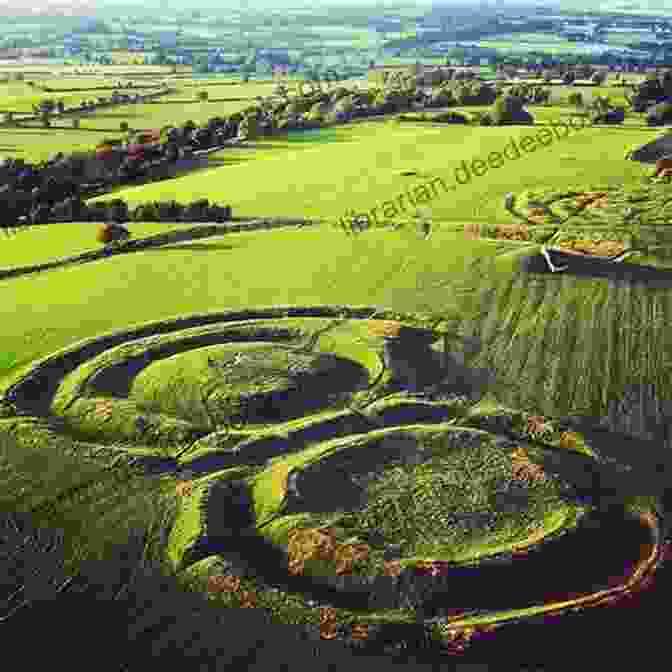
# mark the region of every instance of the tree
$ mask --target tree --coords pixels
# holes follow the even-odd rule
[[[129,125],[127,121],[124,121],[120,122],[120,131],[123,132],[128,132],[129,128]]]
[[[593,100],[590,107],[599,115],[605,114],[612,109],[612,105],[609,96],[596,96]]]
[[[204,90],[205,91],[199,91],[198,94],[198,99],[203,102],[207,101],[208,99],[208,92]]]
[[[288,99],[288,88],[285,83],[280,83],[275,87],[274,92],[274,94],[284,99]]]
[[[530,124],[534,123],[533,117],[528,111],[524,109],[524,100],[518,96],[506,95],[497,99],[494,104],[491,114],[493,125],[514,124]]]
[[[661,102],[647,109],[647,125],[652,126],[658,126],[672,122],[672,102]]]
[[[247,114],[241,121],[238,128],[238,137],[242,140],[252,140],[258,137],[259,132],[258,121],[255,115]]]
[[[569,104],[578,108],[583,107],[583,97],[581,91],[575,91],[570,93],[567,100]]]
[[[595,114],[592,120],[594,124],[621,124],[625,119],[625,109],[623,106],[607,110],[603,112]]]

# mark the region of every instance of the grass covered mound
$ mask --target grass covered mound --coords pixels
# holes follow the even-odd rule
[[[290,523],[292,518],[304,513],[299,528],[331,527],[339,544],[370,545],[366,556],[354,571],[371,576],[383,572],[385,545],[398,544],[403,565],[432,560],[459,562],[494,553],[545,535],[544,524],[547,518],[563,521],[566,509],[560,497],[559,485],[543,473],[526,452],[510,442],[496,443],[491,435],[475,429],[432,430],[425,428],[412,432],[388,432],[381,438],[375,432],[358,441],[341,441],[339,446],[328,446],[295,468],[294,494],[290,495],[285,488],[278,490],[275,480],[283,471],[283,463],[276,463],[267,479],[259,474],[255,491],[268,497],[283,493],[282,515],[265,532],[277,540],[290,541],[295,524]],[[299,563],[303,570],[316,576],[338,572],[338,566],[330,567],[317,556]]]
[[[84,359],[58,381],[49,404],[50,412],[62,418],[73,436],[90,440],[130,442],[142,446],[155,446],[171,453],[225,425],[232,415],[239,417],[238,424],[249,428],[305,415],[328,406],[333,395],[356,391],[378,377],[381,365],[375,350],[364,340],[368,333],[364,325],[348,325],[346,320],[314,319],[282,320],[283,327],[261,320],[248,324],[203,326],[134,339],[129,338],[111,347],[100,346],[101,353],[86,357],[87,348],[79,349]],[[13,382],[21,389],[30,384],[31,370],[21,372]],[[304,350],[312,339],[315,352]],[[358,326],[359,343],[352,341]],[[340,334],[334,330],[337,324],[343,328]]]
[[[589,258],[615,258],[627,264],[627,268],[642,266],[665,269],[670,266],[672,255],[672,229],[668,228],[672,203],[672,192],[668,186],[657,184],[645,184],[638,186],[608,186],[584,188],[526,190],[517,195],[508,195],[506,207],[509,213],[516,221],[508,225],[471,223],[464,226],[465,236],[472,239],[487,238],[509,241],[513,244],[508,257],[525,259],[530,252],[536,252],[536,245],[543,244],[550,248],[573,255],[568,259],[564,258],[558,264],[575,263],[582,256]],[[529,263],[523,268],[532,269]],[[571,265],[570,270],[579,270]],[[544,263],[538,267],[543,271]]]
[[[570,224],[574,226],[582,226],[615,228],[624,227],[628,228],[635,225],[664,226],[668,224],[672,210],[672,191],[669,186],[657,184],[643,184],[626,186],[603,185],[594,187],[577,186],[560,190],[555,188],[527,190],[516,195],[512,215],[519,219],[527,219],[530,225]]]
[[[241,415],[249,422],[256,424],[299,417],[309,409],[328,405],[328,394],[343,390],[348,390],[363,380],[369,380],[366,371],[355,363],[328,353],[300,353],[286,347],[261,343],[241,343],[228,345],[207,347],[167,358],[149,366],[136,377],[131,390],[131,396],[147,408],[207,425],[213,421],[220,425],[234,413]]]
[[[502,436],[506,419],[517,426],[518,415],[501,408],[490,413],[485,406],[468,413],[471,421],[491,425],[493,432],[441,423],[395,427],[314,443],[294,453],[271,460],[265,467],[228,469],[178,485],[184,500],[169,545],[172,564],[183,569],[183,580],[196,581],[207,594],[229,606],[254,606],[269,610],[278,620],[316,627],[325,639],[327,610],[342,631],[373,630],[414,623],[423,604],[441,604],[455,622],[478,618],[506,621],[521,610],[533,613],[556,609],[566,585],[582,598],[610,584],[606,574],[600,583],[573,567],[554,568],[554,581],[538,581],[514,598],[513,586],[489,593],[511,570],[519,580],[525,573],[525,567],[507,568],[513,559],[530,555],[530,572],[541,578],[561,545],[571,541],[584,517],[594,509],[585,482],[590,455],[573,452],[577,445],[560,442],[560,450],[531,445]],[[522,425],[531,436],[552,428],[553,423],[522,415]],[[584,564],[599,567],[598,544]],[[480,574],[488,590],[479,589]],[[546,590],[557,599],[549,601]]]

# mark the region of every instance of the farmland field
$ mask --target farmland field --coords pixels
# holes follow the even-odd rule
[[[184,176],[170,183],[158,183],[125,189],[114,194],[134,203],[165,198],[225,200],[242,216],[301,216],[337,220],[349,209],[362,213],[397,196],[415,185],[439,177],[456,189],[448,192],[438,185],[439,195],[427,205],[438,222],[500,221],[507,216],[502,206],[504,194],[517,190],[521,182],[529,186],[584,181],[591,183],[635,181],[643,175],[641,165],[623,160],[626,149],[658,137],[658,132],[626,129],[583,129],[518,161],[516,171],[494,170],[465,184],[455,185],[455,170],[463,160],[486,158],[489,152],[502,150],[511,141],[532,132],[524,127],[494,128],[400,124],[392,122],[367,122],[320,131],[326,141],[299,145],[279,139],[261,140],[249,145],[223,150],[208,157],[214,167],[206,172]],[[403,169],[417,169],[421,175],[415,179],[399,175]],[[398,219],[411,218],[413,210],[399,213]],[[278,171],[288,160],[293,170],[285,172]],[[214,169],[220,160],[227,164]]]
[[[53,128],[45,129],[35,126],[31,128],[14,129],[0,128],[0,156],[11,156],[34,162],[43,161],[58,152],[90,151],[102,140],[116,133],[121,135],[118,130],[119,125],[111,123],[107,131],[89,131],[75,130],[67,127],[62,130]]]

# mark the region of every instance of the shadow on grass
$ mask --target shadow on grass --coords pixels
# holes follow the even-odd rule
[[[212,496],[208,503],[215,523],[219,523],[221,535],[203,539],[185,558],[185,566],[216,554],[225,557],[232,553],[243,561],[245,573],[258,578],[264,585],[300,595],[304,599],[361,612],[377,609],[396,609],[419,608],[423,618],[435,618],[447,609],[503,610],[528,607],[548,602],[575,598],[616,584],[633,570],[639,560],[641,547],[650,541],[649,529],[630,516],[617,501],[604,510],[590,513],[574,531],[546,542],[527,557],[501,563],[482,563],[477,566],[450,567],[445,578],[434,579],[417,575],[412,568],[404,570],[398,580],[385,576],[371,577],[354,575],[315,577],[308,575],[294,575],[289,572],[287,551],[261,536],[257,529],[224,530],[223,526],[235,521],[245,524],[254,515],[249,494],[244,498],[245,506],[241,508],[241,493],[229,482],[218,497]],[[341,501],[345,481],[333,481],[334,497]],[[359,493],[350,493],[355,500]]]
[[[646,265],[638,265],[624,262],[616,263],[603,259],[592,257],[584,259],[573,255],[563,255],[562,253],[550,252],[554,265],[565,265],[569,267],[559,275],[570,275],[580,278],[603,278],[622,283],[643,284],[652,289],[672,289],[672,270],[662,269]],[[528,273],[547,274],[551,273],[542,255],[526,256],[521,261],[521,270]]]
[[[123,119],[138,118],[144,116],[136,112],[115,113],[111,112],[103,112],[101,113],[97,113],[85,118],[95,121],[105,119]]]
[[[432,670],[426,663],[440,663],[443,670],[463,669],[418,639],[417,646],[400,626],[400,637],[388,634],[355,653],[339,641],[320,641],[315,620],[314,634],[297,626],[279,625],[262,609],[237,609],[211,603],[200,591],[181,588],[176,576],[159,562],[167,547],[168,533],[176,519],[169,497],[164,508],[146,507],[148,524],[136,525],[125,542],[114,546],[103,559],[83,562],[75,575],[63,573],[60,554],[65,535],[55,528],[39,531],[28,516],[13,515],[5,510],[0,517],[0,570],[0,617],[10,616],[0,624],[5,656],[21,658],[29,670],[43,662],[44,651],[48,650],[51,664],[70,669],[90,668],[91,652],[95,651],[97,670],[131,672],[177,665],[191,671],[200,662],[217,671],[239,668],[241,663],[254,672],[273,669],[311,669],[317,656],[330,667],[354,671],[389,668],[392,661],[407,663],[401,670]],[[611,653],[620,641],[609,625],[617,624],[622,628],[624,652],[640,637],[652,637],[651,628],[668,593],[648,590],[644,597],[661,596],[657,603],[643,603],[643,612],[620,612],[620,622],[609,617],[615,609],[590,610],[587,614],[571,615],[541,628],[534,624],[507,627],[493,640],[468,650],[465,659],[490,663],[495,650],[505,669],[519,670],[521,662],[538,664],[558,657],[563,651],[574,660],[576,637],[593,647],[608,646]],[[257,548],[268,549],[259,539],[237,540],[236,549],[255,559]],[[622,551],[623,540],[612,533],[624,531],[613,510],[615,531],[604,518],[602,529]],[[269,549],[269,570],[283,583],[284,576],[277,563],[284,557]],[[25,632],[39,632],[40,647],[26,646]],[[583,558],[586,548],[567,558],[565,573],[577,565],[576,556]],[[300,575],[290,587],[300,591],[307,585]],[[527,561],[520,561],[521,584],[525,586]],[[323,593],[327,603],[333,604],[334,590]],[[591,548],[600,550],[600,535],[599,529]],[[625,568],[612,559],[618,577]],[[548,567],[534,579],[543,584]],[[606,569],[591,561],[603,578]],[[144,494],[151,484],[149,479],[140,488]],[[407,652],[397,652],[404,641],[408,647]],[[543,646],[538,642],[543,630]],[[76,644],[86,640],[87,647]]]
[[[180,245],[168,245],[152,248],[148,248],[144,251],[160,252],[166,250],[175,250],[179,251],[183,250],[190,251],[200,251],[209,252],[220,250],[231,250],[238,249],[241,245],[235,245],[237,246],[215,243],[210,245],[201,243],[187,243]]]
[[[17,129],[20,133],[21,136],[26,135],[49,135],[53,136],[53,130],[32,130],[32,128],[26,125],[24,125],[18,129]]]
[[[204,157],[199,160],[195,167],[196,169],[201,168],[217,167],[229,165],[235,165],[244,163],[253,160],[252,158],[243,157],[227,158],[222,158]]]

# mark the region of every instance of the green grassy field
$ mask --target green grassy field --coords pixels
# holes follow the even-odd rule
[[[349,209],[365,213],[421,183],[439,177],[445,181],[447,191],[436,182],[437,197],[426,204],[436,221],[503,221],[508,217],[502,205],[504,195],[524,184],[531,188],[541,184],[624,182],[638,181],[645,170],[640,165],[623,159],[626,149],[658,137],[656,132],[617,128],[583,129],[516,161],[516,170],[494,169],[466,184],[456,184],[455,170],[463,160],[483,159],[532,131],[523,127],[441,127],[403,123],[365,122],[347,127],[337,127],[323,131],[325,140],[312,146],[275,139],[224,150],[209,156],[211,164],[224,161],[226,165],[183,177],[169,183],[159,183],[126,189],[96,200],[107,200],[118,195],[135,204],[146,200],[176,198],[187,200],[202,197],[231,203],[234,211],[244,216],[300,216],[338,219]],[[419,170],[420,178],[402,177],[400,170]],[[410,219],[415,209],[405,207],[406,211],[391,219]],[[290,162],[292,171],[279,171]]]
[[[160,102],[153,104],[137,104],[121,105],[99,110],[91,114],[81,115],[80,128],[93,129],[107,129],[118,128],[121,122],[126,121],[131,128],[160,128],[166,125],[180,125],[191,119],[198,124],[203,124],[213,117],[218,116],[227,116],[256,104],[256,99],[234,102],[200,102],[194,98],[190,99],[180,98],[180,103]]]
[[[506,495],[507,517],[491,501],[497,476],[511,470],[511,445],[489,443],[503,421],[523,432],[530,415],[541,415],[553,425],[552,436],[529,450],[533,462],[575,460],[570,481],[584,473],[576,464],[635,464],[633,474],[646,474],[651,492],[630,491],[622,495],[629,507],[658,495],[664,474],[672,473],[665,447],[644,454],[576,435],[579,445],[562,443],[556,419],[569,414],[625,418],[636,427],[640,407],[653,394],[658,400],[672,398],[668,324],[672,313],[671,288],[588,276],[523,273],[517,262],[539,251],[539,244],[465,236],[463,224],[511,224],[516,221],[503,207],[504,194],[514,192],[521,209],[536,197],[567,217],[562,226],[613,229],[627,198],[615,188],[637,192],[648,169],[623,159],[625,150],[657,137],[658,132],[631,128],[585,128],[464,183],[456,183],[457,168],[541,130],[533,127],[469,127],[371,121],[250,143],[214,154],[209,169],[167,182],[126,189],[98,200],[122,197],[132,205],[149,200],[206,198],[231,204],[235,216],[296,216],[328,220],[320,226],[231,233],[125,253],[0,281],[0,315],[4,324],[0,372],[0,397],[17,385],[31,418],[16,416],[3,405],[0,431],[26,447],[38,441],[71,451],[98,446],[102,455],[161,455],[195,471],[196,497],[184,501],[170,545],[171,561],[184,561],[204,532],[215,536],[227,522],[209,485],[241,477],[252,489],[257,521],[270,524],[264,535],[287,542],[289,530],[303,524],[338,524],[342,540],[361,540],[335,500],[317,517],[284,506],[290,468],[308,469],[323,458],[358,469],[380,437],[410,436],[433,449],[437,462],[416,470],[419,515],[435,515],[436,501],[430,488],[451,473],[459,487],[442,495],[442,508],[500,515],[477,528],[449,528],[450,559],[461,562],[507,551],[531,535],[535,543],[554,533],[571,530],[582,507],[562,493],[560,479],[537,489],[525,484],[526,500]],[[379,391],[390,392],[393,376],[380,360],[381,336],[371,336],[371,313],[355,314],[354,306],[370,306],[418,327],[439,314],[452,330],[421,353],[423,376],[432,379],[447,352],[460,352],[466,337],[477,337],[481,348],[464,354],[464,364],[452,370],[472,382],[467,401],[436,402],[450,415],[451,422],[422,419],[430,405],[401,392],[363,415],[345,411],[336,381],[359,399],[368,394],[353,383],[359,373]],[[426,240],[412,226],[395,230],[378,228],[350,237],[332,224],[348,209],[363,213],[439,176],[447,185],[427,204],[436,225]],[[329,392],[307,416],[267,417],[236,432],[221,434],[219,425],[230,409],[220,405],[273,399],[272,394],[292,387],[288,364],[302,365],[312,377],[324,376]],[[96,248],[93,224],[73,223],[30,228],[2,241],[0,269],[46,262]],[[402,506],[407,473],[397,467],[388,469],[371,505],[355,522],[361,527],[380,525],[389,539],[409,541]],[[572,214],[563,198],[572,190],[612,189],[613,209]],[[645,192],[646,216],[662,230],[670,187],[662,184]],[[431,540],[413,537],[405,561],[443,553]],[[191,225],[129,223],[134,239]],[[309,306],[336,306],[327,315],[289,313]],[[46,151],[47,128],[35,137],[27,152]],[[396,224],[411,219],[414,207],[385,217]],[[550,123],[562,111],[539,107],[540,122]],[[317,335],[312,353],[291,351]],[[62,425],[42,419],[45,402]],[[278,618],[294,618],[294,608],[277,607]],[[257,454],[274,456],[270,463],[254,463]],[[447,521],[432,518],[431,535]],[[296,594],[284,594],[288,605],[300,602]],[[317,615],[303,608],[297,622]],[[512,611],[497,613],[499,621],[516,616]],[[396,612],[375,618],[406,620]],[[357,615],[343,608],[343,619],[357,620]],[[308,404],[304,389],[293,401]],[[615,411],[625,397],[631,407]],[[318,500],[329,488],[316,488]]]
[[[14,128],[0,128],[0,155],[20,158],[32,162],[38,162],[46,160],[56,153],[61,152],[66,154],[76,151],[91,151],[104,139],[114,135],[114,125],[118,128],[118,124],[110,124],[107,131],[81,131],[70,128],[53,128],[45,129],[38,126],[18,129]],[[123,135],[117,131],[118,135]]]
[[[101,96],[109,97],[111,91],[107,92],[93,91],[55,93],[48,93],[37,91],[26,84],[12,82],[7,84],[0,84],[0,109],[21,112],[33,112],[33,105],[39,104],[43,100],[50,99],[63,100],[66,107],[75,106],[86,100],[96,100]],[[144,92],[151,92],[153,89],[135,89],[133,93]]]

